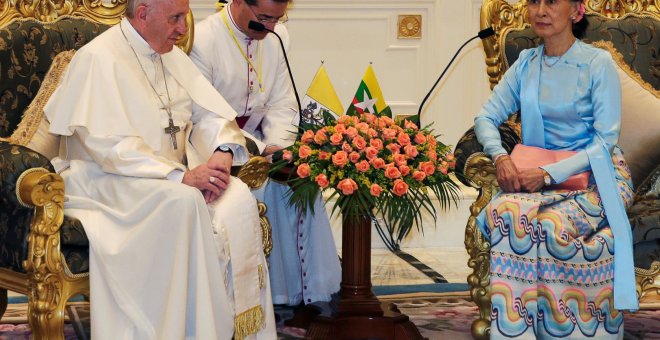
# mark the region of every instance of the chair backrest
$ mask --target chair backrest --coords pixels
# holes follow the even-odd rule
[[[54,57],[60,52],[73,49],[77,50],[96,36],[111,26],[93,22],[85,18],[63,17],[56,21],[48,23],[41,22],[35,19],[17,19],[0,29],[0,137],[9,137],[21,121],[24,111],[34,98],[38,91]]]
[[[618,65],[622,88],[622,126],[619,144],[623,149],[636,186],[643,181],[660,162],[660,151],[657,147],[660,143],[660,52],[660,10],[653,1],[639,0],[618,1],[604,0],[584,0],[589,25],[582,40],[609,51]],[[493,27],[497,35],[482,41],[486,55],[487,71],[492,88],[497,84],[509,66],[515,62],[522,50],[538,46],[541,41],[534,33],[527,19],[526,0],[513,4],[503,0],[484,0],[481,13],[481,28]]]
[[[110,27],[120,22],[125,12],[126,1],[110,1],[88,0],[73,1],[31,0],[17,0],[0,2],[0,138],[9,137],[21,121],[23,113],[38,91],[54,57],[60,52],[73,49],[77,50]],[[178,45],[188,53],[192,47],[194,23],[191,10],[187,18],[189,30],[187,35],[178,40]]]
[[[625,61],[634,71],[641,75],[642,79],[653,86],[656,90],[660,89],[660,57],[658,50],[660,43],[660,10],[653,1],[641,0],[628,0],[624,6],[622,1],[598,0],[585,1],[586,15],[589,21],[589,26],[583,40],[590,43],[596,41],[610,41],[622,55]],[[522,50],[537,46],[540,40],[533,32],[527,20],[527,9],[525,0],[511,5],[505,0],[484,0],[481,12],[481,28],[494,27],[496,35],[483,41],[491,87],[495,86],[506,70],[516,59]]]

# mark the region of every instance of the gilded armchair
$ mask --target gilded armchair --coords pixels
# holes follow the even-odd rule
[[[583,40],[610,51],[621,72],[623,100],[622,134],[620,143],[624,151],[632,172],[636,190],[635,203],[628,213],[633,229],[635,248],[635,269],[638,295],[643,309],[646,302],[660,302],[660,201],[657,190],[660,173],[660,153],[656,149],[660,142],[660,133],[657,128],[660,124],[660,56],[658,52],[660,41],[660,3],[655,0],[586,0],[585,5],[590,25]],[[463,135],[456,146],[457,170],[464,176],[459,176],[464,183],[477,189],[479,194],[475,202],[471,206],[465,236],[465,245],[470,257],[468,265],[474,271],[467,278],[472,298],[480,309],[479,318],[472,323],[472,336],[478,339],[488,339],[490,323],[490,253],[489,244],[476,226],[475,218],[498,190],[494,166],[476,139],[472,128]],[[497,33],[493,37],[483,40],[488,75],[492,88],[497,84],[506,70],[517,58],[518,54],[524,49],[537,46],[539,42],[527,22],[527,12],[524,0],[513,5],[505,0],[484,0],[481,11],[481,28],[493,27]],[[508,152],[522,140],[519,119],[516,115],[499,128],[503,146]],[[632,108],[636,101],[643,97],[652,107]],[[656,126],[648,130],[644,125]],[[627,89],[634,86],[635,93]],[[632,93],[634,98],[625,98]]]
[[[7,308],[7,289],[28,296],[28,319],[35,339],[63,339],[64,306],[69,298],[78,294],[89,296],[88,240],[81,222],[64,214],[64,184],[61,177],[55,173],[49,159],[57,153],[59,140],[44,129],[43,108],[75,51],[111,26],[119,22],[124,12],[125,0],[113,1],[85,0],[0,0],[0,319]],[[251,187],[259,187],[266,180],[268,164],[263,157],[254,157],[245,165],[232,171]],[[265,205],[259,204],[265,253],[269,254],[272,244],[270,237],[270,226],[265,216]],[[193,42],[193,22],[191,13],[188,17],[189,33],[179,41],[179,46],[188,52]]]

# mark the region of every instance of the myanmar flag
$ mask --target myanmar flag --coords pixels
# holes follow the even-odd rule
[[[302,114],[303,122],[310,123],[323,124],[323,118],[320,110],[325,109],[337,117],[343,113],[343,107],[331,83],[323,64],[321,64],[307,91],[302,103],[303,110]]]
[[[391,109],[386,104],[379,85],[372,67],[373,66],[369,65],[364,75],[356,93],[346,113],[348,115],[358,115],[367,112],[382,116],[392,117]]]

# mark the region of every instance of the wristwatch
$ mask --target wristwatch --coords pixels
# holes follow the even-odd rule
[[[233,151],[226,145],[221,145],[217,147],[215,151],[221,152],[224,153],[230,153],[233,157]]]
[[[552,179],[548,172],[546,171],[547,170],[541,169],[543,172],[544,186],[550,186],[552,183]]]

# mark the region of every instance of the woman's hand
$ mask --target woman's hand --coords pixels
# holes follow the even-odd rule
[[[519,179],[523,190],[529,192],[538,192],[543,188],[544,184],[544,178],[545,172],[541,168],[523,169],[519,174]]]
[[[504,155],[497,158],[495,163],[496,171],[496,177],[499,185],[501,189],[505,192],[521,192],[521,187],[518,170],[513,162],[508,155]]]

